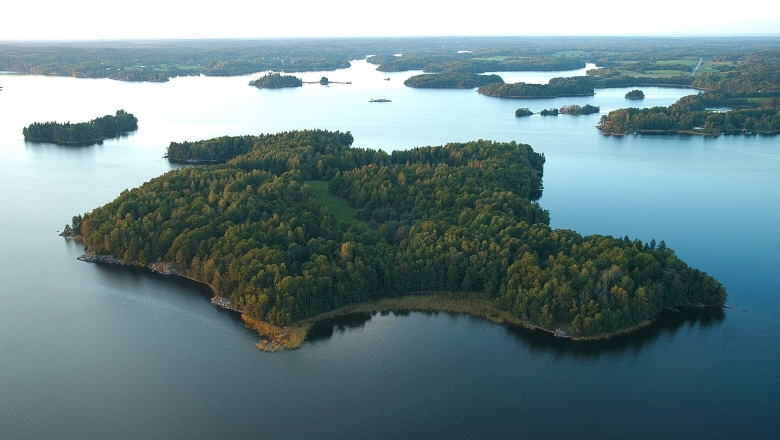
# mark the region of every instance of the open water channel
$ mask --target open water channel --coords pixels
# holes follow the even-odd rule
[[[309,82],[321,77],[353,83],[260,91],[246,84],[261,74],[228,78],[187,77],[160,84],[0,74],[0,314],[0,439],[176,438],[777,438],[780,422],[780,137],[738,136],[712,138],[665,136],[604,137],[594,128],[600,115],[514,118],[518,106],[533,110],[585,103],[601,106],[601,113],[638,103],[623,99],[627,89],[597,90],[596,96],[539,100],[505,100],[481,96],[471,90],[425,90],[405,88],[402,80],[416,72],[382,73],[360,60],[347,70],[297,74]],[[686,262],[715,276],[730,293],[727,310],[662,315],[657,324],[632,335],[601,343],[579,344],[462,316],[421,313],[353,316],[320,328],[300,350],[269,354],[255,349],[256,336],[234,314],[209,304],[210,292],[197,284],[136,269],[78,262],[83,246],[56,236],[72,216],[108,202],[121,192],[177,167],[162,158],[169,142],[307,128],[352,131],[356,146],[389,150],[480,139],[526,142],[547,156],[541,205],[551,211],[552,227],[635,238],[663,240]],[[123,109],[139,117],[138,132],[88,148],[25,143],[21,128],[35,121],[84,121]],[[643,106],[668,105],[692,90],[645,87]],[[506,79],[542,82],[553,76],[583,74],[585,70],[560,73],[510,73]],[[391,99],[391,103],[368,103],[371,98]]]

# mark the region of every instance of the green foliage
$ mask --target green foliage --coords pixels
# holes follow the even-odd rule
[[[282,74],[272,72],[267,74],[260,78],[249,82],[249,85],[259,88],[274,88],[297,87],[302,86],[302,80],[292,75],[280,75]],[[327,80],[325,77],[326,83],[327,85]]]
[[[348,201],[329,193],[329,182],[321,180],[310,180],[305,183],[311,187],[311,196],[321,205],[327,208],[334,216],[337,222],[342,223],[350,223],[356,221],[355,209],[349,205]]]
[[[431,63],[423,68],[424,72],[436,73],[441,72],[479,73],[501,71],[561,71],[582,69],[586,67],[586,63],[578,59],[569,59],[554,57],[546,57],[542,58],[526,58],[522,59],[506,58],[500,61],[496,60],[482,60],[474,59]]]
[[[533,113],[530,109],[526,108],[518,108],[515,112],[515,116],[518,117],[530,116],[534,114]]]
[[[223,164],[191,167],[169,172],[121,195],[112,202],[74,220],[89,251],[112,255],[143,265],[158,261],[173,262],[187,275],[206,282],[253,318],[283,325],[364,300],[375,294],[439,290],[485,292],[499,307],[520,318],[548,328],[567,322],[573,335],[582,336],[618,330],[647,319],[666,306],[695,302],[723,305],[726,291],[714,279],[685,265],[669,249],[600,236],[583,237],[571,231],[550,229],[548,213],[533,201],[541,197],[544,156],[521,144],[478,141],[387,153],[353,147],[350,133],[304,131],[258,136],[249,151]],[[216,149],[230,142],[222,139],[189,144],[195,151],[187,157],[203,157],[209,145]],[[349,214],[363,221],[337,221],[336,200],[349,205]],[[305,183],[329,178],[325,195],[325,182]],[[240,145],[248,145],[249,137],[243,137]]]
[[[703,95],[685,96],[669,107],[655,107],[642,109],[630,108],[615,110],[602,117],[598,127],[605,134],[621,134],[635,132],[685,132],[716,135],[727,133],[755,132],[773,134],[780,132],[780,99],[776,98],[767,99],[759,108],[736,109],[724,112],[712,112],[705,109]]]
[[[657,78],[640,78],[624,76],[611,77],[585,76],[583,77],[565,77],[553,78],[546,84],[528,84],[523,82],[510,84],[490,84],[479,87],[478,92],[489,96],[505,98],[550,98],[568,96],[593,96],[596,88],[608,88],[653,85],[660,86],[689,86],[693,79],[689,76],[681,76]]]
[[[625,98],[628,99],[644,99],[645,96],[642,90],[636,89],[635,89],[626,93]]]
[[[554,84],[552,80],[547,84],[531,84],[522,82],[510,84],[490,84],[479,87],[478,92],[490,96],[505,98],[551,98],[565,96],[590,96],[594,95],[594,90],[593,86],[572,81],[559,81]]]
[[[575,104],[573,105],[563,106],[557,111],[562,114],[575,115],[586,115],[600,112],[600,107],[588,104],[581,106]]]
[[[473,88],[488,84],[497,83],[504,83],[503,79],[498,75],[483,75],[472,73],[464,73],[449,72],[445,73],[416,75],[409,78],[404,82],[405,86],[416,88],[457,88],[461,89],[468,88]]]
[[[137,119],[134,115],[119,109],[114,116],[108,115],[85,122],[73,124],[69,122],[65,123],[50,122],[40,123],[33,123],[22,129],[25,140],[69,145],[76,144],[89,144],[98,143],[110,137],[117,136],[124,132],[138,130]]]

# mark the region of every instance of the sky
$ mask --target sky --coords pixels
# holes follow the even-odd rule
[[[446,36],[655,35],[727,35],[780,34],[780,3],[772,0],[708,1],[672,0],[635,1],[619,0],[579,1],[569,0],[545,1],[497,0],[485,3],[420,0],[368,1],[363,0],[293,1],[263,1],[225,0],[206,2],[172,2],[168,0],[136,0],[125,3],[102,0],[11,0],[0,7],[0,40],[94,40],[139,39],[246,38],[391,36]]]

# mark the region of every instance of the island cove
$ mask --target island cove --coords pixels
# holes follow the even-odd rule
[[[679,260],[663,241],[659,243],[597,235],[582,236],[570,230],[554,230],[549,227],[549,214],[534,201],[541,197],[544,157],[524,144],[478,141],[392,152],[353,148],[350,132],[299,131],[271,135],[228,137],[187,143],[189,153],[170,151],[185,144],[172,144],[168,156],[228,161],[171,171],[74,220],[72,226],[96,260],[161,268],[210,285],[215,295],[227,298],[231,307],[243,311],[243,320],[270,341],[259,345],[267,350],[300,346],[310,323],[336,314],[372,310],[436,310],[470,314],[503,323],[563,332],[575,339],[606,338],[645,325],[666,307],[700,304],[724,306],[727,292],[715,279]]]

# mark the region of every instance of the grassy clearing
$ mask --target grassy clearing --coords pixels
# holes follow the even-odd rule
[[[312,189],[312,196],[319,204],[328,208],[335,216],[337,221],[347,223],[357,221],[354,208],[350,207],[347,201],[329,193],[328,190],[328,182],[320,180],[305,181]]]

